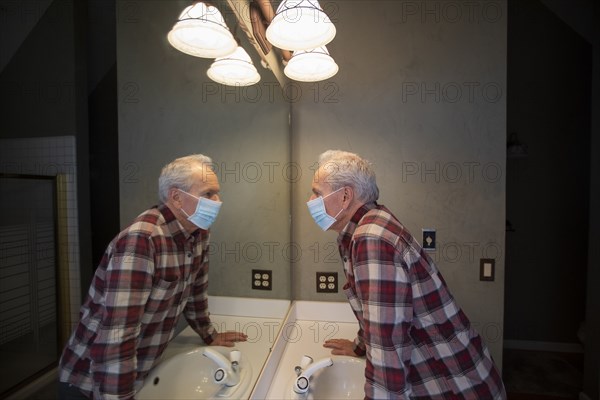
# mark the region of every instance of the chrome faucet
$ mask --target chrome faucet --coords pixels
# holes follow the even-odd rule
[[[298,376],[295,381],[293,387],[294,392],[301,394],[306,393],[309,388],[309,384],[311,376],[317,371],[330,366],[334,364],[331,358],[324,358],[315,362],[314,363],[311,357],[305,355],[301,361],[301,365],[295,367],[295,371]]]
[[[221,352],[209,347],[205,347],[202,354],[215,362],[219,367],[214,374],[214,379],[215,383],[223,384],[229,387],[237,385],[240,382],[239,365],[241,354],[240,350],[234,350],[229,353],[229,361]]]

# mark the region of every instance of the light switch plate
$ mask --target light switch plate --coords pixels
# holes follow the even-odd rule
[[[495,259],[489,259],[485,258],[487,259],[480,259],[480,281],[494,281],[495,277]]]

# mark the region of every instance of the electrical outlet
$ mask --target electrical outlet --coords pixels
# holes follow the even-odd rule
[[[437,230],[433,229],[424,228],[423,230],[422,228],[423,235],[422,248],[426,250],[435,250],[436,246],[436,231]]]
[[[317,293],[338,293],[338,272],[316,272],[316,289]]]
[[[272,270],[260,270],[252,269],[252,289],[261,290],[272,290]]]

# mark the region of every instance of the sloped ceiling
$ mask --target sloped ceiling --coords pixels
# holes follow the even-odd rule
[[[4,69],[31,31],[46,12],[53,0],[24,0],[20,1],[8,0],[0,0],[0,72]]]

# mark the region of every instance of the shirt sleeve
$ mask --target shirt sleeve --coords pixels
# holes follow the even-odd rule
[[[362,339],[362,330],[359,330],[357,336],[354,341],[354,345],[353,350],[356,355],[360,357],[365,356],[366,352],[366,348],[364,343]]]
[[[208,309],[208,297],[207,293],[208,289],[208,257],[205,256],[190,293],[184,312],[187,322],[199,335],[206,344],[211,344],[216,336],[217,331],[211,323],[210,316]]]
[[[152,245],[150,239],[128,234],[115,243],[115,247],[104,271],[98,271],[94,279],[94,290],[102,292],[93,296],[104,300],[91,306],[100,310],[96,314],[101,316],[97,319],[96,336],[90,350],[91,363],[90,367],[93,378],[93,397],[105,399],[133,399],[137,362],[137,348],[136,341],[140,331],[141,321],[145,305],[152,290],[152,282],[154,265]]]
[[[362,338],[365,343],[367,359],[365,394],[367,398],[387,399],[392,398],[404,398],[406,390],[406,382],[411,353],[409,331],[412,319],[412,293],[406,266],[396,258],[397,252],[394,245],[376,236],[365,236],[355,241],[352,248],[353,270],[357,296],[362,308]]]

